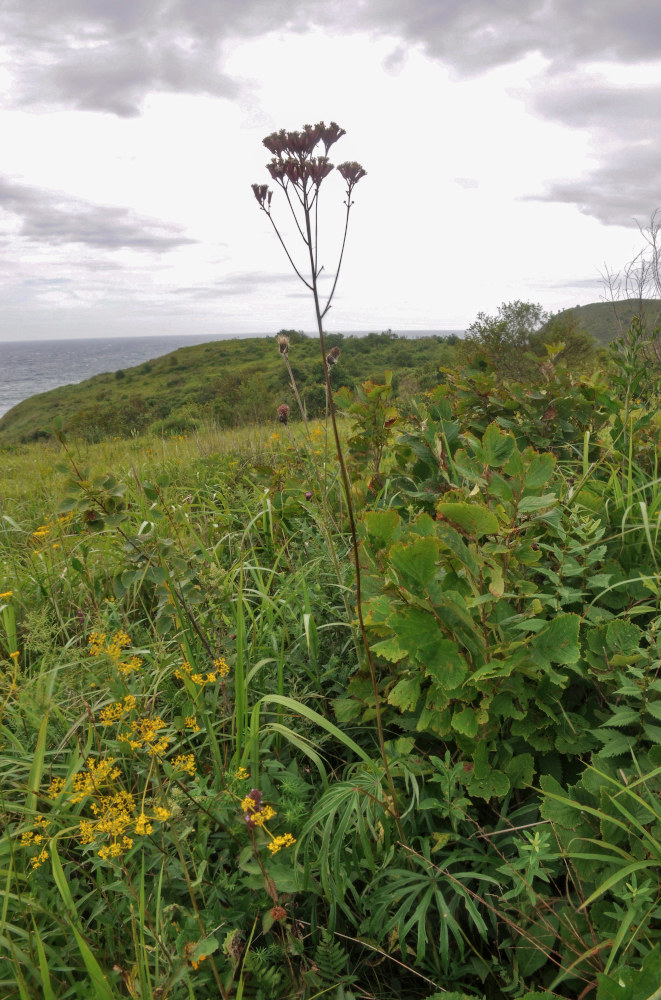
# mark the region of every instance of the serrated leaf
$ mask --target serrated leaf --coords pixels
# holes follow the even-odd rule
[[[363,521],[366,528],[370,542],[377,549],[387,546],[395,536],[400,525],[401,521],[399,514],[393,510],[367,512],[364,516]]]
[[[606,722],[602,724],[602,728],[611,727],[624,727],[638,722],[640,718],[640,712],[628,707],[622,707],[616,709]]]
[[[391,549],[389,555],[390,563],[395,570],[402,585],[412,593],[421,596],[425,596],[426,590],[433,579],[436,571],[437,545],[434,538],[426,537],[420,537],[411,543],[396,543]]]
[[[388,694],[388,703],[399,708],[402,712],[414,710],[420,697],[421,684],[419,678],[402,678]]]
[[[480,504],[471,504],[463,502],[439,502],[436,507],[439,514],[467,534],[478,539],[487,534],[498,533],[499,525],[495,514]]]
[[[440,639],[436,643],[434,651],[434,659],[426,662],[425,667],[427,675],[432,677],[439,686],[446,690],[453,690],[461,684],[468,673],[468,666],[456,643],[447,639]]]
[[[609,623],[606,628],[606,640],[609,647],[612,651],[628,654],[637,651],[643,634],[642,630],[632,622],[620,620],[614,620]]]
[[[568,664],[576,663],[580,657],[580,649],[578,639],[580,620],[578,615],[572,614],[561,614],[552,620],[548,628],[536,635],[532,640],[531,647],[537,662],[544,665],[549,663]]]
[[[647,702],[646,707],[646,712],[659,721],[661,721],[661,701],[655,701],[653,702]]]
[[[405,657],[406,653],[398,644],[394,636],[373,644],[370,648],[374,653],[390,662],[395,663],[399,661]]]
[[[452,727],[455,731],[471,738],[477,736],[478,726],[477,714],[473,708],[467,706],[462,709],[453,713],[452,720]]]
[[[556,459],[554,455],[550,453],[536,454],[530,462],[524,476],[523,483],[524,491],[541,487],[551,478],[556,464]]]
[[[494,422],[487,427],[482,439],[483,462],[492,468],[499,468],[506,463],[514,450],[515,442],[511,433],[505,433]]]

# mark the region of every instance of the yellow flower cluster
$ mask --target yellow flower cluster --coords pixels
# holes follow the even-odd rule
[[[219,676],[222,678],[226,677],[229,673],[230,669],[226,661],[223,657],[218,657],[213,661],[213,665]]]
[[[264,827],[264,824],[269,821],[277,815],[276,811],[272,807],[267,805],[260,808],[256,808],[256,802],[252,796],[247,796],[241,802],[241,809],[243,813],[249,815],[253,826]]]
[[[238,769],[235,775],[235,780],[241,781],[246,779],[249,777],[249,773],[246,768],[241,766]]]
[[[59,516],[56,521],[48,521],[44,524],[40,526],[32,533],[31,538],[38,542],[42,541],[52,534],[53,530],[64,526],[72,518],[73,514],[70,513]],[[60,547],[57,543],[53,547]]]
[[[182,770],[188,773],[189,775],[194,776],[196,768],[194,755],[192,753],[186,754],[179,755],[171,762],[174,769],[177,770]]]
[[[136,705],[136,698],[132,695],[127,695],[122,700],[112,703],[100,711],[100,721],[102,725],[107,726],[115,724],[121,720],[125,714],[135,709]]]
[[[200,727],[195,716],[185,716],[185,724],[186,728],[190,728],[194,733],[200,732]]]
[[[166,751],[172,739],[166,735],[158,735],[167,726],[162,718],[157,716],[152,718],[146,717],[136,719],[131,722],[129,730],[123,733],[119,733],[119,738],[128,742],[133,750],[144,749],[152,756],[162,756]]]
[[[270,839],[268,848],[273,855],[277,853],[283,848],[293,845],[296,841],[292,834],[288,833],[275,837],[265,824],[277,815],[276,811],[269,805],[262,805],[262,793],[256,789],[252,789],[250,793],[244,797],[240,804],[241,810],[244,814],[244,818],[249,829],[260,828],[264,830]]]
[[[204,686],[215,682],[219,679],[223,679],[228,675],[230,668],[225,659],[222,656],[215,659],[213,662],[214,671],[205,673],[197,672],[193,673],[191,666],[185,658],[182,662],[181,666],[174,671],[174,676],[176,679],[183,680],[185,676],[189,677],[193,682],[200,686]]]
[[[99,858],[110,860],[119,858],[133,846],[135,836],[145,836],[153,832],[153,822],[166,822],[172,813],[163,806],[153,806],[151,817],[145,813],[144,806],[138,814],[134,795],[113,785],[122,775],[113,758],[97,760],[87,759],[84,770],[73,778],[73,793],[70,798],[72,805],[86,800],[91,816],[80,819],[78,827],[78,842],[83,845],[91,845],[103,838],[97,851]],[[63,794],[65,782],[62,778],[53,778],[47,793],[48,798],[53,799]],[[40,843],[33,836],[25,845]]]
[[[274,837],[268,845],[268,848],[273,855],[277,853],[282,849],[291,846],[296,843],[295,838],[289,833],[288,833]]]
[[[42,846],[47,837],[46,831],[51,822],[45,816],[36,815],[34,822],[34,829],[23,833],[21,837],[20,846],[29,848],[34,847],[40,848],[38,854],[31,859],[31,867],[37,868],[48,859],[48,852],[45,846]]]
[[[131,638],[123,629],[109,637],[105,632],[91,631],[88,642],[90,656],[97,657],[103,655],[109,656],[120,674],[124,677],[133,672],[137,672],[142,665],[142,660],[138,657],[133,655],[127,659],[123,659],[123,650],[131,644]]]
[[[13,595],[13,590],[12,592],[11,590],[6,592],[0,593],[0,600],[11,598]]]
[[[74,777],[73,784],[74,795],[71,800],[73,805],[81,802],[84,798],[98,794],[102,787],[118,779],[121,775],[120,769],[116,767],[114,758],[110,757],[96,761],[90,757],[86,762],[85,769]]]

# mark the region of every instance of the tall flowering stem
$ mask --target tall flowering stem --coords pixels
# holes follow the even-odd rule
[[[331,389],[329,367],[337,361],[337,354],[327,353],[323,324],[324,318],[331,307],[343,261],[355,186],[367,173],[356,161],[343,162],[336,167],[327,159],[330,149],[346,132],[334,122],[327,125],[322,121],[314,126],[306,125],[298,132],[281,130],[266,137],[263,142],[273,157],[266,167],[272,179],[283,191],[298,232],[306,248],[307,264],[299,267],[290,252],[271,213],[272,192],[267,185],[253,184],[252,189],[260,208],[267,216],[296,274],[313,296],[328,404],[345,497],[355,566],[357,613],[362,642],[372,684],[379,745],[399,833],[403,837],[396,794],[389,766],[383,731],[377,678],[362,611],[362,598],[358,540],[351,486],[338,431],[336,410]],[[318,209],[321,184],[336,169],[346,184],[344,230],[331,291],[322,303],[318,282],[323,269],[318,260]],[[322,145],[323,153],[315,155],[315,150]],[[309,279],[302,273],[309,268]]]

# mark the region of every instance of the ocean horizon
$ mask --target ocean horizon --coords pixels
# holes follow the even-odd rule
[[[146,336],[134,337],[103,337],[0,341],[0,417],[19,403],[31,396],[66,385],[79,383],[95,375],[133,367],[188,346],[216,341],[271,337],[272,333],[244,333],[238,334]],[[429,336],[463,335],[464,330],[398,330],[388,331],[408,339]],[[367,336],[371,331],[340,331],[345,336]]]

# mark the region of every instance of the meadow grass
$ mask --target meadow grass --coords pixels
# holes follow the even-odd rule
[[[356,621],[353,560],[345,499],[324,423],[292,423],[98,442],[38,443],[4,452],[0,476],[0,815],[0,997],[313,998],[471,997],[476,999],[598,996],[629,976],[632,1000],[647,1000],[659,962],[661,886],[656,877],[661,701],[656,398],[608,382],[560,373],[532,394],[460,371],[405,409],[393,402],[388,382],[337,396],[349,415],[340,424],[358,519],[365,619],[376,664],[388,775],[375,724],[374,694]],[[539,418],[552,407],[561,415],[553,428]],[[562,417],[569,386],[574,395],[571,417]],[[511,399],[525,400],[513,424]]]

